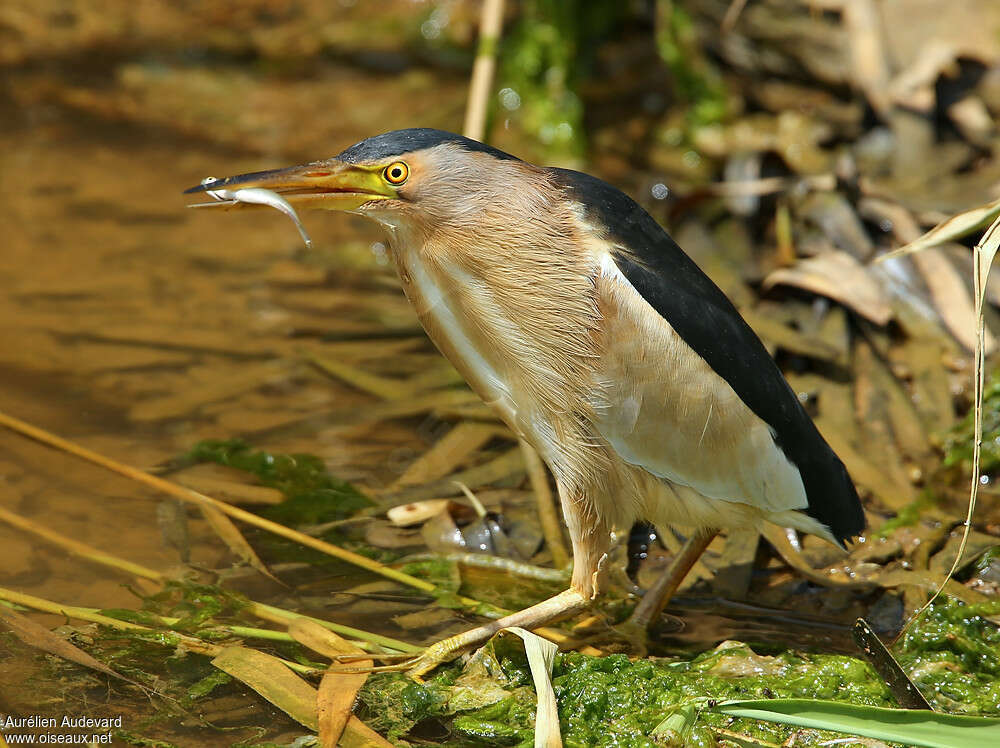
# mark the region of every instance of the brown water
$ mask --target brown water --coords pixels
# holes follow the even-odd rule
[[[345,417],[378,402],[305,363],[305,356],[336,359],[391,377],[407,375],[436,361],[383,258],[372,252],[376,229],[344,216],[316,213],[305,218],[318,248],[306,254],[291,223],[272,211],[198,212],[188,210],[180,192],[208,175],[224,175],[329,155],[373,132],[366,121],[335,126],[336,139],[317,152],[290,154],[235,147],[246,121],[218,130],[217,140],[126,113],[89,114],[129,89],[119,66],[117,84],[90,89],[92,98],[69,106],[65,97],[81,91],[59,73],[47,76],[28,69],[10,74],[6,116],[0,122],[0,188],[4,233],[0,255],[0,410],[133,466],[150,469],[205,438],[268,432],[254,444],[279,452],[304,451],[323,457],[335,475],[372,487],[385,485],[428,445],[422,417],[392,421]],[[181,563],[181,553],[165,541],[157,513],[163,498],[132,482],[0,428],[0,505],[58,532],[154,569],[169,571]],[[0,523],[0,585],[60,603],[101,608],[136,608],[139,602],[125,575],[80,560]],[[41,661],[11,639],[3,648],[0,711],[12,714],[126,715],[126,729],[142,734],[140,715],[154,711],[137,691],[61,688],[58,673],[38,670]],[[394,91],[409,85],[404,78],[331,67],[319,78],[341,100],[359,99],[375,85]],[[243,79],[256,106],[283,121],[266,143],[275,144],[308,112],[288,110],[282,88],[265,76]],[[193,515],[188,523],[190,564],[201,569],[228,569],[234,559],[203,521]],[[303,731],[260,700],[244,698],[235,705],[250,712],[218,724],[271,724],[271,738]],[[376,620],[399,636],[401,629],[387,622],[386,604],[354,598],[337,600],[339,619],[361,625]],[[251,728],[221,735],[174,726],[153,731],[180,744],[229,744],[256,734]],[[371,580],[346,567],[326,576],[315,597]],[[425,601],[393,602],[393,614],[418,609]],[[64,622],[60,617],[31,614],[49,628]],[[362,119],[381,119],[381,130],[392,124],[378,109]],[[404,348],[414,355],[394,363],[392,352]],[[445,102],[458,91],[445,86]],[[39,685],[25,691],[25,679]]]

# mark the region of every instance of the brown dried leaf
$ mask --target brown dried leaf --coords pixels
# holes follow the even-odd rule
[[[849,574],[842,569],[832,568],[817,570],[810,566],[802,555],[801,551],[793,546],[786,533],[785,529],[769,523],[765,523],[762,528],[761,533],[789,565],[808,580],[825,587],[848,589],[871,589],[877,586],[875,582],[859,578],[855,573]]]
[[[228,646],[211,661],[214,666],[242,682],[301,724],[314,731],[318,730],[317,691],[275,657],[256,650],[238,646]]]
[[[911,586],[933,593],[941,589],[945,594],[956,598],[969,605],[987,602],[996,599],[969,588],[942,574],[934,574],[929,572],[896,568],[881,571],[874,579],[880,587],[891,588],[903,586]]]
[[[320,743],[325,748],[336,748],[350,720],[358,692],[368,678],[369,672],[350,673],[338,672],[331,669],[324,674],[319,687],[317,699]],[[369,659],[352,664],[359,668],[371,668],[374,662]]]
[[[879,466],[880,471],[894,484],[902,489],[889,496],[880,497],[883,504],[893,511],[898,511],[914,497],[909,475],[904,466],[897,437],[889,411],[890,403],[884,384],[879,377],[878,361],[869,345],[860,339],[855,347],[854,365],[854,409],[862,437],[859,446],[869,459]]]
[[[878,258],[879,261],[920,251],[926,248],[952,242],[971,233],[976,230],[989,224],[1000,215],[1000,198],[987,204],[969,210],[947,219],[922,235],[913,236],[905,240],[909,242],[904,246]]]
[[[289,621],[287,629],[289,634],[302,645],[326,657],[333,659],[341,655],[358,654],[364,654],[362,650],[352,643],[313,621],[303,618],[296,618]]]
[[[114,677],[131,683],[135,682],[121,675],[56,634],[25,616],[3,605],[0,605],[0,619],[20,641],[27,645]]]
[[[281,583],[268,569],[230,518],[214,507],[200,502],[198,507],[214,531],[239,558],[272,580]]]
[[[322,357],[306,352],[302,355],[308,362],[328,375],[340,380],[357,389],[389,401],[402,399],[411,396],[414,390],[404,381],[376,375],[338,359]]]
[[[885,114],[891,106],[888,92],[889,74],[889,62],[886,51],[883,46],[884,31],[881,23],[881,16],[874,0],[847,0],[843,10],[843,19],[849,43],[850,57],[850,73],[853,84],[864,92],[875,111],[881,115]]]
[[[384,738],[355,716],[351,715],[339,744],[343,748],[395,748],[394,744]]]
[[[891,430],[892,436],[904,455],[912,459],[921,459],[929,456],[930,448],[929,440],[910,398],[886,366],[868,344],[859,344],[855,349],[855,371],[860,366],[864,367],[878,398]]]
[[[841,351],[814,337],[803,334],[789,326],[783,321],[770,316],[763,306],[755,309],[741,309],[741,314],[754,331],[770,348],[775,346],[797,354],[826,361],[836,362],[841,356]]]
[[[928,247],[922,251],[913,255],[913,261],[929,290],[933,303],[947,329],[966,350],[974,350],[977,336],[977,325],[973,299],[967,286],[941,249]],[[990,353],[995,346],[995,337],[987,329],[985,352]]]
[[[229,500],[233,503],[274,505],[285,501],[285,496],[281,491],[269,487],[256,485],[191,473],[189,469],[175,475],[175,480],[180,484],[199,492],[211,495],[217,498]]]
[[[721,598],[731,600],[742,600],[746,598],[750,583],[753,569],[753,562],[757,552],[760,534],[756,529],[746,529],[742,530],[729,530],[726,535],[725,547],[712,580],[713,591]]]
[[[928,39],[923,51],[911,65],[897,74],[889,84],[889,94],[893,102],[914,110],[926,113],[932,112],[936,102],[934,84],[942,74],[956,74],[958,69],[956,58],[957,52],[953,45],[939,39]]]
[[[931,557],[928,567],[931,573],[945,575],[953,565],[958,557],[959,549],[962,543],[963,529],[960,525],[951,535],[943,548]],[[1000,544],[997,537],[972,530],[969,535],[963,555],[963,563],[967,564],[988,549]]]
[[[446,479],[399,491],[399,496],[415,501],[427,498],[434,498],[460,495],[462,491],[459,484],[476,487],[488,485],[510,476],[525,472],[523,455],[519,446],[514,446],[493,459],[452,475]]]
[[[892,312],[886,292],[878,280],[850,254],[836,249],[799,261],[793,268],[780,268],[772,272],[764,281],[763,287],[768,290],[776,285],[788,285],[825,296],[841,303],[856,313],[881,326],[887,324],[891,318]]]
[[[352,720],[352,711],[358,692],[367,679],[368,673],[345,673],[328,670],[322,678],[317,697],[317,707],[320,742],[326,748],[332,748],[338,744]],[[298,618],[289,622],[288,631],[303,646],[332,659],[343,655],[364,654],[363,650],[329,630],[308,619]],[[360,669],[373,667],[373,660],[362,658],[351,665]]]
[[[183,416],[204,405],[233,397],[254,389],[269,382],[286,379],[291,373],[294,364],[287,361],[280,360],[252,366],[246,366],[238,373],[227,370],[207,381],[171,394],[144,400],[131,407],[129,415],[133,421],[152,421]]]

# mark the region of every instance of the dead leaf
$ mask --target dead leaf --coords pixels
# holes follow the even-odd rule
[[[712,579],[713,593],[724,599],[737,601],[746,599],[750,583],[760,535],[756,529],[730,529],[726,534],[725,547],[720,558],[718,568]]]
[[[966,350],[973,351],[976,345],[977,329],[974,302],[964,280],[959,276],[957,271],[940,249],[935,247],[927,247],[922,251],[913,255],[913,261],[927,286],[934,304],[945,326]],[[991,352],[995,346],[995,337],[987,330],[985,336],[985,349],[987,354]]]
[[[308,352],[303,352],[303,357],[311,364],[330,376],[340,380],[357,389],[389,401],[406,398],[414,394],[412,389],[406,381],[379,376],[335,358],[321,357]]]
[[[518,636],[523,642],[537,696],[534,743],[535,748],[562,748],[562,744],[557,705],[555,694],[551,681],[551,673],[555,655],[558,650],[557,645],[527,630],[517,627],[510,627],[501,630]]]
[[[266,700],[283,711],[298,722],[313,731],[318,731],[317,691],[275,657],[256,650],[238,646],[228,646],[211,661],[214,666],[239,680],[262,696]]]
[[[304,618],[295,618],[289,621],[287,628],[289,634],[297,641],[304,646],[328,658],[333,659],[341,655],[352,654],[364,654],[362,650],[354,644],[315,622]]]
[[[246,366],[238,373],[230,371],[217,373],[210,379],[176,393],[144,400],[133,405],[128,414],[132,420],[142,422],[159,420],[183,416],[204,405],[233,397],[255,389],[264,384],[278,380],[285,380],[294,373],[294,363],[284,360],[279,360],[251,366]]]
[[[847,0],[843,12],[843,19],[849,43],[850,59],[850,73],[854,84],[863,91],[876,112],[884,117],[891,105],[888,91],[889,75],[889,63],[886,51],[883,46],[884,31],[882,27],[880,12],[874,0]]]
[[[935,83],[942,74],[954,74],[958,71],[956,50],[950,43],[937,39],[928,39],[921,53],[910,66],[897,74],[888,85],[889,95],[894,103],[924,113],[930,113],[936,104]]]
[[[892,316],[892,310],[885,290],[877,279],[849,253],[837,250],[831,250],[800,261],[793,268],[779,268],[768,275],[763,284],[765,290],[778,285],[789,285],[828,297],[842,304],[861,316],[881,326],[887,325]]]
[[[347,673],[328,670],[322,678],[317,696],[317,709],[320,741],[323,748],[333,748],[337,746],[350,722],[357,694],[367,679],[369,673]],[[310,620],[300,618],[291,620],[288,626],[289,633],[302,645],[331,659],[350,654],[364,655],[363,650],[329,630]],[[359,669],[370,668],[374,665],[372,659],[360,659],[350,665]]]
[[[212,528],[216,533],[237,556],[264,575],[280,584],[280,580],[273,576],[231,519],[213,506],[199,502],[198,507]]]
[[[367,680],[369,672],[352,673],[340,672],[330,669],[322,677],[317,698],[320,743],[325,748],[335,748],[339,743],[347,725],[350,720],[358,692]],[[370,669],[373,665],[373,661],[369,659],[353,663],[354,667]]]
[[[18,639],[27,645],[114,677],[138,685],[133,681],[123,676],[43,626],[4,605],[0,605],[0,618]]]
[[[762,528],[761,533],[789,565],[808,580],[825,587],[848,589],[872,589],[878,586],[874,581],[856,578],[842,569],[830,568],[819,570],[812,568],[806,561],[799,550],[794,547],[786,534],[785,529],[769,523],[765,523]]]
[[[305,681],[297,676],[276,658],[252,649],[236,646],[227,647],[211,661],[213,665],[247,685],[269,702],[309,729],[317,731],[319,727],[319,717],[317,704],[318,692]],[[391,744],[352,714],[348,720],[340,744],[348,748],[360,748],[371,746],[382,748],[393,748]]]
[[[256,504],[275,505],[283,502],[286,498],[282,492],[276,489],[264,486],[255,485],[197,474],[192,474],[189,470],[175,475],[175,480],[179,483],[198,492],[206,494],[235,503],[244,504]]]
[[[745,308],[740,310],[741,314],[754,331],[769,347],[778,347],[790,352],[821,360],[836,362],[841,356],[841,351],[814,337],[803,334],[783,322],[768,315],[762,306],[755,309]]]
[[[395,748],[394,744],[384,738],[355,716],[351,716],[339,744],[341,748]]]
[[[875,259],[879,262],[920,251],[926,248],[952,242],[969,234],[989,224],[1000,215],[1000,198],[991,202],[956,215],[942,222],[921,236],[909,239],[907,244]]]
[[[467,459],[497,434],[497,428],[493,425],[463,420],[435,443],[406,469],[393,485],[393,489],[408,485],[420,484],[439,479],[454,471],[458,465]]]

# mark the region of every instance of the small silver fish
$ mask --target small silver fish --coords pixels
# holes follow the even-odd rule
[[[234,190],[222,189],[205,191],[209,196],[218,201],[229,201],[264,205],[272,207],[287,215],[293,222],[298,230],[308,250],[312,248],[312,241],[292,205],[278,193],[264,188],[244,188]],[[213,177],[208,177],[202,180],[201,185],[208,185],[218,180]]]

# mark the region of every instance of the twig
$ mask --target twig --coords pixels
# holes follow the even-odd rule
[[[521,438],[519,441],[528,475],[535,497],[543,535],[552,556],[554,566],[559,569],[567,567],[570,562],[570,557],[563,540],[562,527],[550,488],[544,465],[534,448]]]
[[[468,137],[481,141],[484,136],[488,101],[496,66],[496,54],[501,32],[504,0],[484,0],[481,13],[477,54],[473,66],[463,132]]]
[[[236,507],[121,463],[20,420],[0,412],[0,423],[14,431],[168,494],[188,503],[211,506],[234,518],[362,568],[432,595],[439,593],[436,585],[392,568],[371,559],[310,536]],[[493,606],[459,595],[457,599],[462,605],[493,615],[503,616],[503,612]]]

